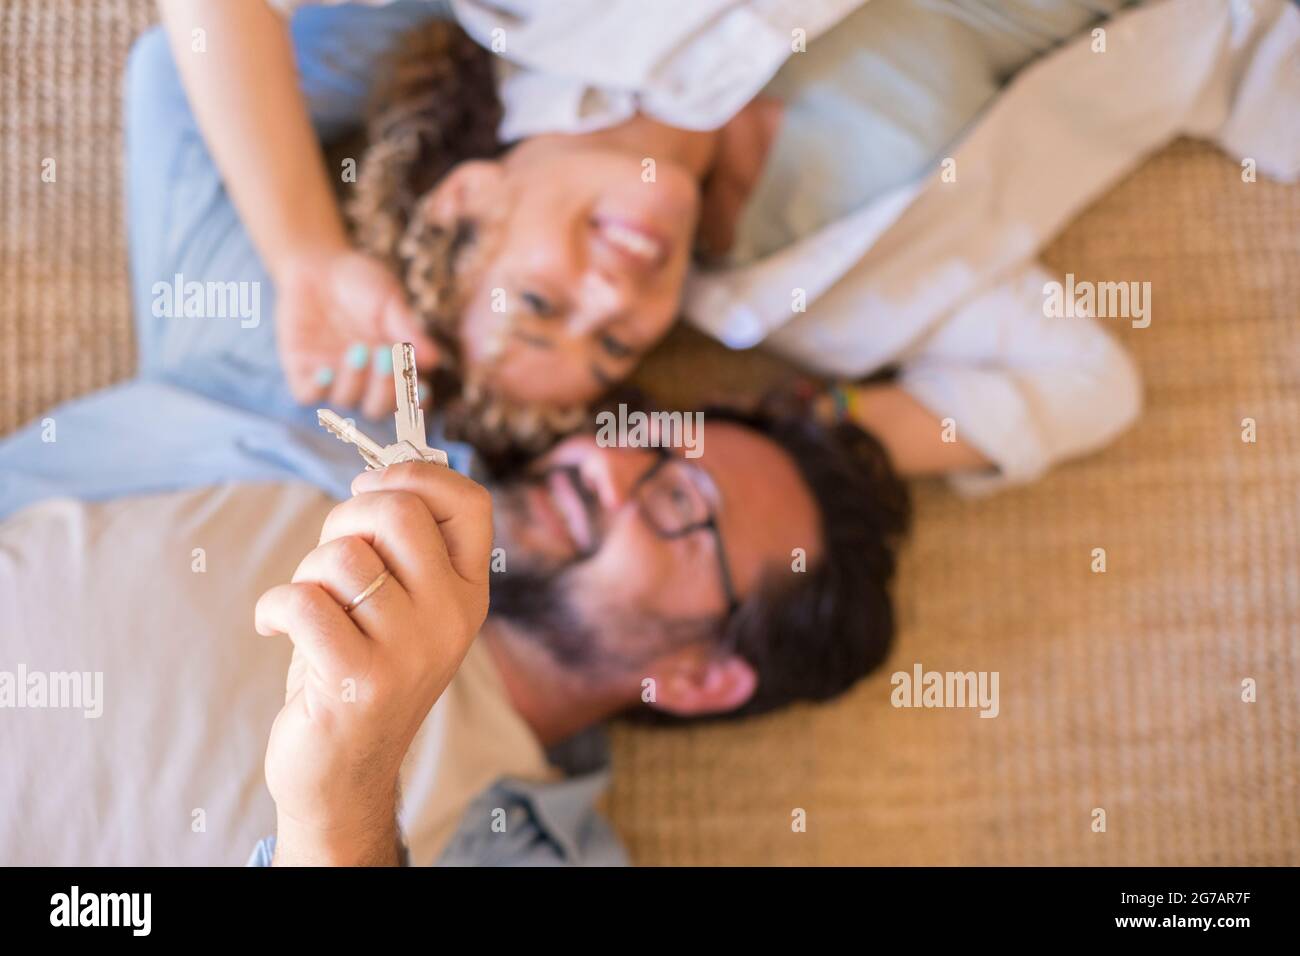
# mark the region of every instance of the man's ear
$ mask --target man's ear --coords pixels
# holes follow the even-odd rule
[[[731,712],[741,707],[753,697],[758,685],[758,675],[746,660],[734,654],[722,655],[707,647],[694,645],[681,649],[654,662],[648,675],[655,681],[655,698],[650,705],[671,714],[684,717]]]
[[[481,219],[500,201],[504,184],[504,166],[495,160],[468,160],[458,164],[434,187],[423,204],[422,214],[442,225],[450,225],[461,219]]]

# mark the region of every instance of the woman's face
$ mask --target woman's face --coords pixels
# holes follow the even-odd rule
[[[517,403],[561,407],[585,404],[628,375],[644,354],[669,330],[677,314],[699,212],[699,187],[689,172],[676,164],[644,162],[628,153],[585,143],[574,137],[546,136],[527,140],[498,162],[464,163],[443,181],[434,195],[434,216],[465,216],[490,225],[478,236],[483,252],[467,281],[460,334],[467,377],[477,377],[494,392]]]

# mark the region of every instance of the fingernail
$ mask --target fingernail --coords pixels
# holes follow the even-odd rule
[[[393,370],[393,362],[390,348],[378,348],[374,354],[374,365],[375,371],[381,374],[391,374]]]
[[[429,398],[429,389],[427,385],[423,383],[419,383],[417,391],[418,399],[421,403],[425,401]]]
[[[332,368],[328,367],[322,367],[317,370],[315,378],[317,385],[324,387],[330,386],[334,379],[334,372]]]
[[[347,363],[352,369],[360,371],[365,368],[369,360],[369,349],[365,344],[357,343],[351,346],[347,353]]]

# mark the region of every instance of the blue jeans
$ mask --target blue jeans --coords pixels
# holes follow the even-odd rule
[[[125,77],[126,198],[133,304],[141,377],[159,380],[218,401],[289,423],[316,427],[314,410],[298,406],[291,397],[278,360],[273,323],[275,295],[270,278],[227,193],[191,111],[164,33],[158,27],[141,36],[131,51]],[[308,7],[295,14],[290,27],[305,96],[317,134],[326,142],[362,124],[373,80],[383,60],[404,32],[446,12],[434,4],[420,0],[381,7],[350,6]],[[171,287],[177,274],[186,282],[255,284],[260,297],[260,320],[155,316],[155,283]]]

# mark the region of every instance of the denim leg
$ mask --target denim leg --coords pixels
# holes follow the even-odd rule
[[[299,408],[290,395],[279,365],[273,328],[274,292],[268,275],[229,198],[189,108],[165,35],[157,28],[142,35],[131,51],[125,79],[126,197],[133,302],[141,375],[160,378],[215,399],[282,419],[313,422],[314,412]],[[443,12],[436,3],[408,2],[379,8],[354,6],[304,8],[293,18],[291,30],[303,88],[316,129],[324,140],[341,134],[361,123],[377,66],[405,31]],[[241,316],[189,318],[176,314],[171,290],[180,283],[236,283],[246,307]]]

